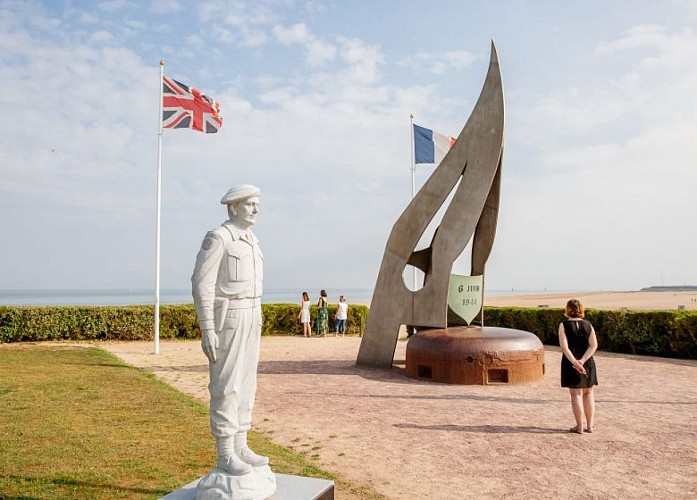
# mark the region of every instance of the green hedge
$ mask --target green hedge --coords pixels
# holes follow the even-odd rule
[[[0,306],[0,342],[55,340],[152,340],[154,306],[48,306],[14,307]],[[586,310],[586,318],[592,322],[596,330],[600,349],[613,352],[691,359],[697,359],[697,311],[650,311],[594,310]],[[513,328],[533,332],[547,345],[558,345],[557,334],[558,326],[563,317],[563,309],[544,308],[486,307],[484,316],[486,325]],[[194,305],[163,305],[160,309],[160,339],[199,339],[200,335]],[[302,328],[298,320],[299,304],[262,304],[262,311],[264,318],[263,335],[302,335]],[[363,332],[368,312],[368,307],[351,305],[347,322],[347,333],[356,335]],[[333,330],[333,318],[337,306],[330,305],[330,331]],[[313,321],[318,314],[314,305],[311,309]]]
[[[647,311],[599,310],[587,309],[586,318],[593,324],[597,334],[599,349],[612,352],[690,359],[697,359],[697,311]],[[538,336],[544,344],[558,345],[558,325],[564,318],[564,309],[541,308],[486,307],[484,315],[485,325],[519,329],[532,332]]]
[[[152,340],[154,329],[154,306],[0,306],[0,342],[56,340]],[[200,333],[193,304],[179,305],[164,305],[160,307],[160,339],[200,339]],[[299,304],[261,304],[264,321],[262,335],[283,334],[287,335],[302,334],[302,328],[298,320]],[[348,334],[362,334],[368,310],[366,306],[350,305],[346,329]],[[330,332],[332,328],[336,306],[330,305]],[[315,306],[311,310],[313,320],[317,317]]]

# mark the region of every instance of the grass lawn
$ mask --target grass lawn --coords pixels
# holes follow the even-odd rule
[[[0,344],[0,499],[81,499],[158,498],[207,473],[215,465],[215,445],[210,433],[207,407],[170,387],[153,376],[123,363],[107,352],[88,346],[34,343],[30,344]],[[250,432],[250,444],[256,451],[269,455],[274,472],[334,479],[338,489],[344,489],[350,498],[376,498],[370,490],[354,487],[309,463],[304,457],[274,444],[264,436]]]

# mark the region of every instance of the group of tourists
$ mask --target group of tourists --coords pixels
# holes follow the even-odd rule
[[[317,315],[315,325],[315,330],[318,336],[326,336],[329,332],[329,317],[328,302],[326,290],[320,290],[320,296],[317,303]],[[348,314],[348,305],[344,296],[341,294],[335,315],[333,332],[335,337],[339,334],[345,337],[346,331],[346,322]],[[310,299],[307,292],[303,292],[298,317],[303,327],[303,337],[309,337],[313,336],[311,324]]]

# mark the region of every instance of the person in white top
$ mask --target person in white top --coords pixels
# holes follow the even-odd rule
[[[303,292],[302,296],[301,309],[298,317],[300,321],[303,326],[303,337],[312,337],[311,325],[310,306],[310,301],[309,296],[307,292]]]
[[[343,337],[345,336],[346,330],[346,324],[348,309],[348,305],[345,300],[345,296],[341,295],[338,303],[335,317],[334,332],[335,337],[340,331]]]

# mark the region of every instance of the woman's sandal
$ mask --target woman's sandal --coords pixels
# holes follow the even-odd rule
[[[583,434],[583,429],[577,426],[573,426],[575,427],[570,428],[568,432],[572,433]]]
[[[584,432],[587,433],[593,433],[593,429],[591,426],[590,428],[586,428]]]

